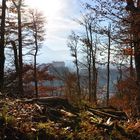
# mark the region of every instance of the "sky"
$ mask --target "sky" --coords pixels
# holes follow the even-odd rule
[[[80,0],[25,0],[27,5],[28,5],[32,8],[36,8],[41,10],[43,12],[46,17],[47,24],[46,25],[46,38],[43,46],[39,53],[38,58],[38,62],[40,63],[44,63],[54,61],[67,61],[72,60],[72,56],[71,58],[70,53],[68,46],[67,48],[67,39],[70,34],[72,30],[80,30],[80,25],[73,20],[79,18],[80,14]]]

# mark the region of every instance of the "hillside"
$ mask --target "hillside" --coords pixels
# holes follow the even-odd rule
[[[111,107],[105,108],[100,108],[90,107],[85,104],[85,107],[79,108],[70,104],[67,100],[63,98],[53,97],[48,98],[32,99],[23,99],[25,100],[16,99],[4,98],[0,100],[0,107],[1,111],[0,118],[0,139],[5,140],[19,140],[17,139],[24,140],[62,140],[66,139],[73,140],[71,139],[77,140],[102,139],[106,139],[106,140],[110,139],[114,140],[117,139],[124,140],[122,139],[131,140],[140,140],[140,120],[137,119],[136,121],[132,120],[123,112]]]

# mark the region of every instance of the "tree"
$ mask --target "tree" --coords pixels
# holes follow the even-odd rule
[[[139,24],[140,26],[140,19],[139,21],[140,17],[140,1],[138,0],[137,0],[137,4],[135,7],[134,2],[133,0],[127,0],[127,4],[126,9],[127,10],[131,12],[130,14],[132,15],[130,15],[132,19],[131,26],[131,31],[133,31],[134,48],[135,63],[136,67],[137,79],[137,83],[140,84],[140,43],[139,38],[140,40],[139,32],[140,34],[140,29]]]
[[[108,55],[107,68],[107,103],[106,103],[108,107],[109,103],[110,89],[109,90],[110,86],[110,54],[111,40],[111,24],[109,28],[108,26],[107,37],[108,35]]]
[[[102,29],[98,30],[98,33],[102,35],[105,35],[103,34],[107,35],[108,40],[107,43],[104,42],[104,44],[107,44],[106,46],[108,46],[104,49],[107,49],[107,84],[106,99],[106,105],[108,106],[109,105],[110,91],[110,62],[111,48],[111,24],[109,24],[108,27],[107,31],[106,29]]]
[[[34,57],[34,75],[35,91],[36,97],[38,97],[38,86],[37,71],[37,55],[39,50],[41,46],[42,41],[44,40],[45,31],[44,27],[45,27],[44,23],[45,25],[45,19],[42,13],[32,9],[32,10],[29,11],[29,14],[30,22],[28,26],[29,26],[29,30],[30,30],[31,37],[33,40],[32,44],[34,45],[34,49],[33,50],[35,51],[33,55]]]
[[[104,1],[96,0],[95,5],[87,4],[87,8],[88,8],[95,12],[105,20],[110,22],[118,28],[114,28],[114,33],[118,33],[116,35],[114,34],[111,39],[114,41],[118,42],[118,44],[122,43],[124,44],[123,47],[128,45],[128,43],[125,42],[129,40],[129,47],[132,48],[134,48],[134,55],[136,72],[137,78],[136,78],[138,86],[139,86],[140,80],[140,39],[139,32],[140,34],[140,1],[138,0],[137,1],[131,0],[126,0],[127,6],[126,5],[126,10],[130,12],[127,13],[123,8],[124,4],[124,1],[117,0],[119,1],[112,0]],[[139,113],[140,111],[140,94],[138,94],[137,97],[136,105],[138,110]],[[132,56],[130,59],[131,62],[130,69],[132,69]],[[123,30],[120,30],[121,29]],[[139,90],[140,92],[140,89]]]
[[[88,86],[89,94],[89,100],[95,103],[96,105],[97,101],[97,77],[96,60],[96,54],[97,46],[96,42],[97,44],[96,36],[93,31],[96,27],[97,19],[96,21],[96,16],[91,13],[88,13],[83,16],[83,21],[79,21],[79,22],[83,27],[85,32],[85,36],[80,40],[82,41],[84,48],[85,46],[84,51],[86,53],[86,57],[88,73],[88,85],[89,87]]]
[[[140,86],[140,34],[139,36],[140,32],[140,1],[138,0],[137,1],[136,5],[134,4],[134,0],[126,0],[127,4],[126,9],[128,11],[130,11],[130,15],[132,19],[133,22],[131,22],[131,31],[133,31],[133,35],[134,47],[134,51],[135,63],[137,78],[137,82],[138,86]],[[137,105],[138,113],[140,113],[140,93],[138,95],[137,100]],[[140,92],[140,87],[139,90],[139,91]]]
[[[109,46],[111,45],[106,45],[108,50],[108,53],[107,52],[101,53],[104,55],[104,59],[107,53],[108,54],[114,54],[111,56],[116,56],[111,58],[114,58],[109,60],[111,60],[117,57],[117,58],[121,56],[121,59],[123,59],[124,57],[121,52],[122,52],[122,48],[128,46],[125,41],[126,39],[130,34],[128,31],[129,27],[128,25],[129,21],[126,17],[129,15],[123,10],[122,6],[124,3],[123,1],[119,1],[109,0],[108,1],[104,0],[100,1],[101,0],[95,0],[93,5],[92,3],[89,4],[87,3],[86,5],[87,9],[88,9],[95,14],[98,18],[100,22],[97,24],[97,28],[93,31],[97,33],[97,34],[102,34],[101,31],[105,28],[106,30],[106,25],[109,23],[111,23],[113,32],[112,32],[110,37],[109,38],[109,34],[106,33],[106,35],[102,36],[100,40],[102,40],[102,46],[106,46],[104,45],[111,40],[113,44],[114,48],[113,46],[109,53]],[[107,101],[109,97],[108,91],[109,93],[109,87],[107,86]],[[107,82],[108,84],[109,83],[109,79],[108,77],[109,75],[107,73]],[[119,61],[116,61],[115,64],[117,64],[121,63],[121,60]],[[105,36],[107,35],[109,40],[105,39]],[[107,67],[109,67],[109,63],[104,63],[108,65]],[[114,65],[114,61],[110,62]],[[128,57],[125,57],[126,60],[127,59],[128,61]],[[124,24],[124,22],[126,23],[127,21],[127,24]],[[109,56],[110,55],[108,55],[108,60],[109,58]],[[127,65],[127,63],[124,64]],[[102,35],[98,35],[100,36]]]
[[[23,0],[16,0],[18,1],[13,0],[12,1],[14,5],[17,10],[18,20],[18,48],[19,56],[18,54],[19,58],[18,61],[19,61],[18,76],[19,89],[19,93],[22,97],[23,93],[23,61],[22,46],[22,30],[21,15],[21,7],[23,3]]]
[[[79,65],[78,60],[78,45],[79,37],[74,33],[76,32],[72,32],[72,33],[69,37],[68,47],[70,48],[71,54],[71,55],[74,59],[74,63],[76,67],[76,73],[77,79],[76,81],[77,85],[77,89],[79,90],[77,90],[79,98],[79,100],[81,96],[81,92],[80,77]]]
[[[23,89],[23,70],[20,69],[22,69],[23,61],[23,56],[25,55],[23,52],[23,51],[25,52],[24,48],[27,48],[24,46],[28,46],[26,43],[27,36],[28,31],[26,30],[27,28],[27,24],[28,20],[26,19],[25,21],[25,14],[27,10],[27,8],[25,12],[25,10],[24,1],[14,0],[9,0],[7,3],[7,7],[6,24],[6,36],[5,34],[6,42],[6,53],[7,61],[8,63],[10,59],[10,67],[14,68],[13,67],[14,65],[15,69],[15,79],[13,80],[17,81],[17,93],[22,96]],[[30,41],[29,39],[28,43]],[[21,54],[22,56],[20,56]],[[20,80],[21,78],[22,80]]]
[[[0,92],[3,91],[4,81],[4,71],[5,57],[4,48],[5,50],[5,21],[6,7],[6,0],[2,0],[2,4],[1,8],[2,7],[1,19],[1,23],[0,27],[1,25],[0,30]]]
[[[18,60],[19,62],[18,58],[18,54],[17,47],[15,41],[10,41],[14,52],[14,66],[15,64],[16,76],[18,74],[19,66]]]

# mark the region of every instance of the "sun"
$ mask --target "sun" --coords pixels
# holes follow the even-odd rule
[[[25,0],[25,1],[31,8],[35,8],[38,9],[43,12],[46,17],[49,18],[55,18],[53,17],[58,16],[59,12],[60,13],[62,6],[61,0]]]

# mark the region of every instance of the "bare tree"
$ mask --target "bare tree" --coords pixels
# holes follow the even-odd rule
[[[34,57],[34,75],[35,91],[36,97],[38,97],[38,85],[37,70],[37,58],[38,52],[44,39],[45,35],[45,18],[42,13],[36,10],[33,9],[29,11],[29,16],[30,20],[31,20],[29,25],[28,25],[31,32],[31,37],[33,40],[34,41],[30,44],[33,44],[34,48],[33,46],[34,53],[33,55]]]
[[[79,100],[81,96],[81,92],[80,77],[79,65],[78,60],[78,45],[79,37],[74,33],[76,32],[72,32],[70,36],[69,37],[68,47],[70,48],[71,54],[71,55],[74,59],[74,63],[76,67],[76,73],[77,79],[76,84],[77,82],[77,88],[78,90],[77,91],[79,96]]]
[[[94,33],[93,30],[95,28],[96,24],[95,16],[94,16],[90,13],[89,13],[84,16],[83,17],[83,21],[80,21],[80,24],[84,27],[85,33],[85,37],[82,39],[81,40],[86,48],[85,50],[86,54],[88,69],[88,76],[89,92],[89,97],[90,101],[94,102],[96,105],[97,101],[97,77],[96,60],[96,51],[97,47],[96,44],[97,46],[96,42],[97,43],[95,38],[96,38]]]

